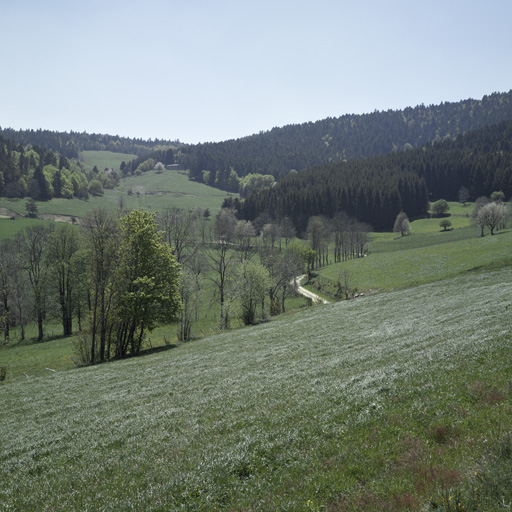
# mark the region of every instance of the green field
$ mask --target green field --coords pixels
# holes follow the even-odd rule
[[[512,229],[506,229],[493,236],[480,237],[480,228],[470,225],[470,220],[464,215],[456,216],[452,215],[453,223],[460,226],[446,232],[439,228],[439,219],[424,219],[411,222],[411,234],[401,237],[396,233],[370,233],[369,255],[363,258],[358,258],[317,269],[318,275],[310,289],[319,291],[329,298],[334,296],[340,276],[344,271],[349,273],[351,286],[360,292],[404,288],[441,280],[467,272],[497,268],[512,264]],[[462,209],[457,203],[450,203],[453,210]],[[473,206],[465,206],[471,210]]]
[[[53,337],[42,343],[16,342],[0,347],[0,366],[7,367],[7,379],[0,386],[0,510],[45,511],[101,510],[286,511],[503,511],[512,503],[512,229],[481,238],[463,214],[458,228],[440,233],[437,218],[413,221],[411,235],[399,238],[393,233],[374,234],[369,256],[322,268],[319,273],[322,295],[331,293],[340,270],[347,270],[358,289],[381,292],[314,308],[300,308],[301,298],[288,306],[289,313],[260,325],[211,336],[218,312],[205,297],[195,332],[204,338],[183,344],[176,343],[174,326],[163,326],[154,331],[145,356],[77,369],[73,360],[73,338]],[[60,332],[60,326],[48,327],[48,334]]]
[[[104,208],[108,210],[114,210],[119,208],[121,195],[124,203],[124,208],[129,209],[143,208],[149,211],[160,211],[169,207],[177,207],[191,210],[198,206],[210,210],[213,215],[219,210],[225,197],[233,195],[206,185],[190,181],[185,173],[173,170],[160,173],[156,171],[150,171],[138,176],[122,179],[119,187],[113,190],[105,190],[104,196],[100,197],[91,196],[88,200],[56,198],[46,202],[36,201],[39,214],[48,214],[81,217],[94,208]],[[25,216],[26,212],[25,206],[28,199],[16,199],[0,198],[0,207],[4,207]],[[130,195],[128,190],[134,190]]]
[[[509,452],[495,452],[512,425],[511,317],[512,272],[508,269],[491,273],[474,273],[412,289],[314,308],[271,323],[205,339],[145,357],[34,377],[0,386],[0,501],[4,510],[427,510],[429,505],[454,496],[468,510],[498,510],[481,481]],[[511,499],[510,488],[502,490],[504,498]]]
[[[14,237],[17,232],[26,227],[42,224],[47,225],[51,224],[51,221],[41,220],[37,219],[23,218],[19,218],[15,220],[11,220],[6,218],[0,218],[0,241],[10,238]]]
[[[80,158],[86,170],[91,171],[95,165],[100,170],[107,168],[119,169],[122,162],[128,163],[130,161],[138,157],[137,155],[120,153],[116,153],[108,151],[94,151],[84,151],[80,154]]]

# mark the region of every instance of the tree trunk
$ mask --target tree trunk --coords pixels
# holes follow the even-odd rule
[[[38,336],[37,341],[42,341],[44,336],[43,327],[43,323],[44,317],[42,309],[38,309],[37,317],[38,329]]]

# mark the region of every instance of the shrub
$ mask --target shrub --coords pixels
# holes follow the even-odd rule
[[[92,180],[89,184],[88,191],[91,195],[96,196],[101,196],[104,194],[104,190],[102,185],[100,181],[98,180]]]

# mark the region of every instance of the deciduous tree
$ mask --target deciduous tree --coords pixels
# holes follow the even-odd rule
[[[234,264],[234,260],[236,255],[233,245],[234,236],[237,220],[233,211],[229,209],[221,209],[215,218],[214,233],[214,239],[207,254],[208,267],[212,271],[209,278],[216,286],[219,293],[220,309],[220,327],[224,329],[229,327],[229,313],[226,307],[226,292],[231,275],[230,271]]]
[[[245,261],[237,268],[237,276],[236,295],[240,303],[241,310],[240,315],[245,325],[250,325],[255,324],[257,308],[263,301],[271,282],[268,270],[261,264],[249,261]]]
[[[88,213],[82,220],[82,225],[84,230],[86,247],[88,254],[89,271],[91,285],[90,296],[91,294],[90,342],[83,353],[90,357],[89,363],[101,362],[110,356],[107,346],[107,336],[111,322],[115,277],[115,270],[117,266],[117,252],[119,233],[116,220],[112,214],[102,209],[95,209]]]
[[[51,268],[52,282],[51,286],[56,292],[61,311],[61,319],[64,337],[72,334],[72,322],[74,310],[73,297],[74,286],[76,281],[73,263],[73,257],[79,248],[79,234],[77,228],[67,224],[61,224],[52,232],[48,253],[49,264]]]
[[[22,268],[24,268],[27,273],[31,287],[35,312],[37,317],[38,333],[37,340],[40,341],[44,338],[43,324],[46,314],[46,299],[48,270],[49,270],[47,255],[48,246],[50,241],[53,228],[38,225],[26,228],[19,232],[16,238],[16,243]]]
[[[494,230],[503,224],[508,215],[508,210],[506,206],[502,203],[491,202],[481,207],[478,212],[478,220],[479,224],[488,227],[490,230],[491,235],[494,235]]]
[[[450,209],[449,205],[447,201],[443,199],[439,199],[439,200],[431,204],[431,210],[432,214],[438,217],[442,216],[443,215]]]
[[[132,354],[141,350],[145,332],[150,331],[160,322],[170,323],[176,320],[181,307],[179,292],[179,265],[168,244],[162,241],[161,234],[157,232],[157,228],[154,214],[141,210],[135,210],[120,219],[120,237],[118,269],[119,282],[117,300],[117,310],[119,317],[117,333],[117,357],[123,357],[129,349]]]
[[[410,227],[410,223],[408,217],[406,213],[402,211],[397,216],[393,228],[393,232],[398,232],[402,236],[409,234],[411,230]]]

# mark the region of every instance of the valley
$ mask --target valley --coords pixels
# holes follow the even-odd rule
[[[4,130],[0,154],[0,328],[0,510],[129,510],[452,511],[503,511],[512,501],[512,380],[511,351],[512,231],[509,218],[512,151],[510,144],[509,92],[469,101],[291,126],[224,143],[196,145],[105,136]],[[48,238],[42,250],[44,301],[21,246],[38,232]],[[304,298],[292,284],[299,275],[306,292],[322,299]],[[34,149],[27,137],[36,136],[49,146]],[[445,198],[448,210],[436,213],[434,205]],[[495,221],[481,214],[482,209],[502,215]],[[72,252],[55,252],[66,239]],[[145,307],[156,311],[135,322]],[[397,218],[405,214],[405,223],[397,228]],[[62,275],[68,284],[58,289]]]

